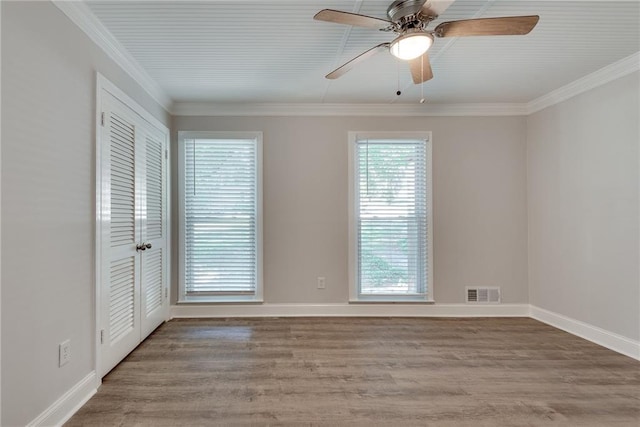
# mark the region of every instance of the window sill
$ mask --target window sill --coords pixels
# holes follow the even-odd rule
[[[177,305],[202,305],[235,304],[259,305],[264,303],[263,299],[250,298],[234,297],[185,297],[185,298],[176,302]]]
[[[430,305],[435,304],[435,300],[417,299],[410,299],[388,298],[360,298],[362,299],[349,300],[349,304],[421,304]]]

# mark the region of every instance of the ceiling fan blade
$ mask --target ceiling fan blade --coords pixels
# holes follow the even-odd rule
[[[330,9],[323,9],[317,13],[314,17],[315,20],[330,22],[355,26],[374,29],[383,29],[388,27],[394,23],[383,19],[352,13]]]
[[[350,70],[356,65],[361,62],[375,55],[376,54],[389,49],[389,43],[382,43],[362,53],[325,76],[328,79],[336,79],[340,77]]]
[[[455,0],[426,0],[420,12],[424,16],[429,16],[436,17],[441,15]]]
[[[539,18],[536,14],[531,16],[523,16],[473,19],[447,22],[442,23],[435,28],[434,33],[437,37],[452,37],[475,36],[502,35],[522,35],[527,34],[537,25]]]
[[[409,61],[409,65],[414,84],[420,84],[424,82],[433,78],[433,74],[428,55],[427,53],[426,53],[419,57]]]

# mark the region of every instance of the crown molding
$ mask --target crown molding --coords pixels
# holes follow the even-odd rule
[[[210,103],[178,102],[173,105],[171,113],[176,116],[515,116],[526,115],[526,104],[506,103],[484,104],[365,104],[341,104],[337,103],[311,104],[271,103],[222,104]]]
[[[526,114],[529,115],[548,107],[559,103],[575,96],[622,77],[640,69],[640,51],[604,67],[596,71],[531,101],[526,104]]]
[[[51,0],[53,4],[57,7],[96,44],[117,64],[132,78],[157,102],[168,112],[170,112],[173,101],[144,69],[126,50],[104,26],[91,11],[83,1]]]

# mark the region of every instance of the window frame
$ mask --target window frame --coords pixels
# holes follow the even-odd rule
[[[263,169],[263,133],[259,131],[178,131],[178,244],[178,290],[177,303],[263,303],[263,298]],[[185,206],[186,202],[185,195],[186,178],[185,161],[185,140],[193,139],[253,139],[256,143],[256,271],[255,293],[248,294],[186,296],[186,235]]]
[[[433,220],[433,208],[432,185],[433,180],[432,159],[432,133],[428,131],[404,132],[372,132],[350,131],[348,135],[348,259],[349,303],[373,302],[433,303]],[[358,247],[357,243],[358,227],[357,209],[356,204],[359,199],[356,193],[356,142],[367,139],[381,139],[396,140],[400,142],[408,140],[425,140],[425,167],[426,181],[425,188],[427,230],[427,241],[425,246],[427,250],[426,265],[427,273],[425,277],[427,281],[425,294],[417,295],[381,295],[361,294],[359,288]]]

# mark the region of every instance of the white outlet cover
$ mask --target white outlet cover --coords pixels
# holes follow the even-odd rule
[[[67,340],[59,344],[59,367],[61,367],[65,365],[69,362],[71,358],[70,345],[70,340]]]

